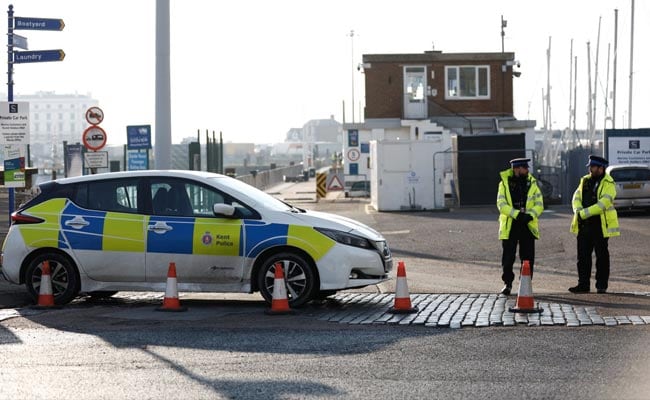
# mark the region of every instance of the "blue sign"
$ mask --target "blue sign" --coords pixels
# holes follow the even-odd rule
[[[49,30],[60,31],[64,29],[65,25],[62,19],[33,18],[19,17],[14,17],[14,30]]]
[[[139,125],[137,126],[127,126],[127,149],[151,149],[151,125]]]
[[[61,61],[65,58],[65,54],[63,50],[57,49],[59,50],[51,50],[29,51],[14,51],[14,56],[13,63],[27,63],[40,62]]]
[[[149,166],[148,157],[148,151],[142,151],[137,150],[135,151],[128,151],[128,167],[127,167],[129,171],[142,170],[147,170]]]
[[[359,146],[359,134],[358,130],[354,129],[350,129],[349,131],[348,129],[348,146],[351,147],[355,147]]]

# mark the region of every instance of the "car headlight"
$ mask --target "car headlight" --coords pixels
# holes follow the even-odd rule
[[[323,228],[315,228],[314,229],[319,232],[325,235],[335,241],[339,243],[355,247],[358,247],[366,249],[374,249],[374,247],[369,240],[363,237],[345,232],[331,229]]]

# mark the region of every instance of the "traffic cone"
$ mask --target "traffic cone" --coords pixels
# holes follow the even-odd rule
[[[266,310],[265,313],[271,315],[292,314],[294,310],[290,310],[287,294],[282,264],[279,262],[275,264],[275,270],[273,291],[272,298],[271,308]]]
[[[187,311],[187,307],[181,307],[178,296],[177,284],[176,267],[175,262],[170,262],[168,271],[165,295],[162,306],[155,309],[159,311],[178,312]]]
[[[389,313],[404,314],[414,313],[418,312],[418,307],[413,307],[411,303],[410,297],[407,285],[405,266],[404,261],[399,261],[398,263],[397,278],[394,304],[395,305],[388,310]]]
[[[519,289],[515,307],[510,307],[508,311],[518,313],[539,313],[543,312],[543,308],[535,307],[532,290],[531,271],[529,260],[524,260],[522,264]]]
[[[51,273],[50,268],[49,261],[45,260],[42,264],[42,269],[39,293],[37,304],[32,306],[31,308],[36,309],[43,309],[60,308],[60,306],[55,305],[51,281]]]

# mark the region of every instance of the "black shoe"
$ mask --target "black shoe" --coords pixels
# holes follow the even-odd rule
[[[607,289],[597,289],[597,293],[599,294],[603,294],[607,293]]]
[[[586,287],[584,287],[577,285],[579,286],[571,287],[568,290],[573,293],[588,293],[590,292],[590,288]]]
[[[500,292],[500,294],[503,294],[507,296],[511,294],[512,286],[513,285],[508,285],[506,284]]]

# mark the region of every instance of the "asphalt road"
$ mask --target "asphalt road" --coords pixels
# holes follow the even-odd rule
[[[526,326],[452,329],[390,324],[354,325],[322,320],[323,312],[337,313],[337,304],[313,304],[289,316],[268,316],[263,313],[265,306],[258,295],[183,295],[182,302],[190,309],[184,313],[155,313],[161,294],[148,293],[120,294],[114,299],[99,302],[83,298],[60,310],[35,311],[26,307],[6,308],[20,297],[23,289],[0,285],[0,398],[223,398],[227,399],[348,398],[468,398],[647,399],[650,392],[650,325],[602,326]],[[367,201],[332,195],[325,201],[298,200],[296,206],[343,214],[371,225],[387,236],[395,258],[406,262],[410,293],[493,293],[501,288],[496,213],[491,207],[453,210],[447,212],[377,213],[367,208]],[[650,315],[650,260],[646,250],[650,232],[646,215],[623,216],[621,220],[623,236],[609,242],[613,260],[610,294],[573,295],[565,290],[575,283],[575,238],[568,233],[569,212],[558,206],[542,216],[542,238],[537,244],[537,262],[533,284],[535,299],[595,308],[603,315]],[[283,195],[309,198],[309,186],[283,186]],[[391,293],[393,281],[360,290],[369,293]],[[1,318],[2,313],[15,313],[13,317]]]

